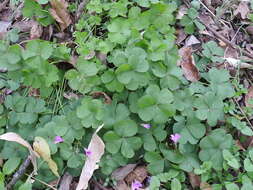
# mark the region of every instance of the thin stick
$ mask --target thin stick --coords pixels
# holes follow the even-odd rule
[[[245,112],[243,110],[237,100],[234,99],[236,98],[232,98],[234,102],[235,102],[238,107],[240,111],[243,115],[246,120],[252,129],[253,129],[253,127]]]
[[[8,189],[12,189],[12,185],[13,187],[17,182],[24,174],[27,168],[30,164],[31,163],[30,156],[28,156],[26,160],[22,163],[18,170],[13,176],[12,180],[8,183],[7,188]]]
[[[46,186],[54,190],[58,190],[56,188],[50,185],[43,181],[32,176],[31,177],[31,178]],[[26,174],[24,175],[28,176],[30,175]]]

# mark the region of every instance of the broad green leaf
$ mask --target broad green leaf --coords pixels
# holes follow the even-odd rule
[[[180,181],[176,178],[174,178],[171,182],[171,190],[181,190],[181,185]]]
[[[8,159],[3,166],[3,172],[5,175],[9,175],[13,173],[18,167],[21,161],[21,159],[17,157],[13,157],[9,159]]]

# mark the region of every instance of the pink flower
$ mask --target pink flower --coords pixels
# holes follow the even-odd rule
[[[142,185],[139,181],[135,180],[132,184],[131,186],[131,190],[139,190],[142,186]]]
[[[54,144],[60,143],[65,141],[64,140],[61,136],[55,136],[54,140]]]
[[[148,129],[152,126],[149,124],[141,124],[141,126],[147,129]]]
[[[84,148],[85,154],[87,157],[90,156],[91,156],[92,152],[88,149]]]
[[[181,137],[181,135],[177,133],[173,134],[170,136],[170,138],[174,143],[177,143]]]

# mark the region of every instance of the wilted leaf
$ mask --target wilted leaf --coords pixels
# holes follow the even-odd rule
[[[128,184],[132,184],[132,182],[134,182],[136,180],[142,183],[146,178],[148,174],[146,166],[139,166],[135,168],[133,172],[132,170],[131,174],[130,172],[125,179],[125,180]]]
[[[136,164],[127,164],[127,165],[117,169],[112,173],[112,178],[113,178],[118,181],[121,180],[123,180],[129,173],[133,171],[136,166]]]
[[[205,182],[201,182],[200,187],[201,190],[212,190],[211,185]]]
[[[179,50],[179,54],[181,58],[179,64],[180,64],[183,71],[184,75],[188,81],[195,82],[199,80],[200,78],[199,72],[196,66],[195,67],[195,62],[193,57],[192,55],[192,51],[191,47],[183,47]]]
[[[88,187],[88,183],[93,174],[93,173],[98,167],[97,162],[98,164],[100,160],[104,153],[105,145],[101,138],[97,135],[97,133],[103,126],[102,124],[96,131],[93,135],[89,144],[88,149],[91,153],[87,158],[87,159],[83,168],[82,167],[82,171],[77,188],[76,189],[76,190],[80,190],[87,189]]]
[[[248,14],[250,11],[249,7],[248,6],[248,2],[244,1],[241,1],[239,5],[235,11],[234,12],[235,17],[236,15],[240,14],[240,15],[242,19],[246,19]]]
[[[251,86],[248,90],[248,92],[245,97],[245,104],[248,108],[249,107],[253,108],[253,86]]]
[[[124,180],[120,180],[122,181],[118,181],[116,186],[115,189],[120,190],[130,190],[130,189],[127,185]]]
[[[37,168],[36,155],[38,158],[38,155],[32,148],[30,144],[17,134],[12,132],[8,132],[10,133],[6,133],[2,135],[0,135],[0,139],[3,140],[14,142],[18,143],[25,147],[29,150],[31,157],[31,159],[30,157],[32,163],[34,167],[34,174],[37,174]]]
[[[56,21],[60,23],[60,26],[62,31],[66,29],[72,22],[70,16],[70,15],[67,9],[68,5],[68,3],[64,0],[52,0],[50,1],[52,8],[50,10],[51,15],[54,17]]]
[[[49,167],[54,174],[58,177],[59,177],[58,170],[58,168],[55,162],[52,160],[49,146],[45,139],[41,137],[35,137],[35,139],[33,145],[34,150],[41,156],[43,160],[45,160],[48,164]]]

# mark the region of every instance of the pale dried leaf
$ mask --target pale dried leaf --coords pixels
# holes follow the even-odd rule
[[[12,132],[8,132],[10,133],[7,133],[0,135],[0,140],[4,140],[18,143],[25,147],[29,150],[31,162],[32,162],[34,169],[34,173],[36,176],[37,172],[37,164],[36,157],[40,157],[39,156],[32,148],[31,145],[20,136],[17,134]]]
[[[42,27],[38,22],[34,22],[32,25],[30,32],[30,39],[39,39],[41,37],[42,33],[43,32]]]
[[[177,45],[179,45],[185,40],[187,36],[183,29],[178,29],[176,32],[177,37],[176,42]]]
[[[240,14],[240,15],[242,19],[246,19],[248,14],[250,11],[249,7],[248,6],[248,2],[242,1],[241,1],[239,5],[235,11],[234,12],[235,17],[236,15]]]
[[[184,75],[186,79],[192,82],[195,82],[199,80],[200,79],[200,75],[198,70],[196,66],[195,65],[194,57],[192,55],[192,51],[191,47],[183,47],[179,50],[179,54],[181,58],[179,62],[179,64],[181,67],[183,71]]]
[[[186,5],[181,5],[179,8],[178,12],[176,16],[176,19],[180,19],[178,20],[182,19],[182,17],[186,14],[188,9]]]
[[[200,181],[201,183],[200,176],[197,175],[191,172],[189,172],[188,174],[190,181],[191,185],[195,190],[196,187],[200,187]]]
[[[101,138],[97,135],[97,133],[103,126],[102,124],[96,131],[93,135],[89,144],[88,149],[88,150],[92,152],[91,155],[88,156],[84,166],[82,169],[81,175],[76,190],[80,190],[87,189],[88,187],[88,183],[93,174],[94,171],[100,167],[96,164],[100,162],[100,160],[104,153],[105,145]]]
[[[11,22],[7,21],[0,21],[0,33],[4,33],[7,32],[8,27],[12,26],[11,25]]]
[[[62,178],[61,181],[60,185],[59,190],[70,190],[70,186],[73,178],[72,174],[71,176],[67,171]]]
[[[185,46],[190,46],[202,43],[193,35],[192,35],[190,36],[186,39]]]
[[[211,185],[205,182],[201,182],[200,185],[200,189],[203,190],[212,190]]]
[[[47,162],[49,167],[54,174],[58,177],[59,177],[58,170],[58,168],[55,162],[52,160],[49,146],[45,139],[41,137],[35,137],[33,145],[34,150],[41,156],[43,160]]]
[[[67,9],[68,5],[66,1],[64,0],[51,0],[50,3],[52,7],[50,10],[50,12],[51,14],[60,25],[62,31],[64,30],[72,23],[70,15]]]
[[[246,63],[240,61],[242,60],[231,58],[225,58],[225,59],[229,65],[236,68],[247,69],[253,69],[253,65]]]
[[[136,166],[136,164],[126,164],[128,165],[119,168],[114,171],[113,172],[111,176],[113,176],[111,177],[118,181],[121,180],[123,180],[129,173],[133,171]]]

